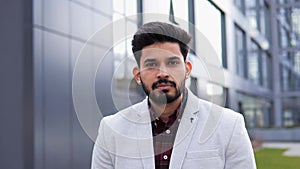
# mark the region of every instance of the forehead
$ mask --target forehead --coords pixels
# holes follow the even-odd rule
[[[155,58],[159,59],[160,58],[173,56],[177,56],[181,59],[183,60],[183,57],[181,53],[179,44],[177,43],[167,42],[163,42],[165,43],[155,43],[151,45],[147,46],[145,46],[142,50],[141,61],[145,60],[147,58],[152,57],[150,58]]]

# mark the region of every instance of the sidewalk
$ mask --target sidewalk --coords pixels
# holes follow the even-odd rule
[[[264,148],[282,148],[287,149],[285,148],[289,149],[282,154],[285,156],[299,156],[300,158],[300,142],[265,142],[267,143],[263,143],[261,147]]]

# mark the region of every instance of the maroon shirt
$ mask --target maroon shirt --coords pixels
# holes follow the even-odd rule
[[[177,131],[180,121],[186,102],[187,97],[187,93],[186,90],[185,90],[182,102],[181,104],[171,116],[169,116],[169,119],[167,123],[165,123],[157,117],[156,119],[155,117],[155,113],[150,107],[150,112],[152,119],[152,128],[153,142],[155,157],[155,169],[168,169],[169,167],[173,146]]]

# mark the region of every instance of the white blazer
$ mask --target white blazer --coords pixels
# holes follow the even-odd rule
[[[185,109],[182,116],[176,136],[174,145],[170,161],[170,169],[256,169],[255,161],[253,151],[249,137],[245,127],[242,115],[231,110],[223,108],[198,98],[188,91],[188,97]],[[129,107],[113,115],[103,118],[100,124],[98,136],[94,146],[91,167],[93,169],[155,169],[153,144],[151,122],[146,98],[144,101]]]

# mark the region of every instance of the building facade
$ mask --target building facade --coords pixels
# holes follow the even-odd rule
[[[84,57],[87,65],[84,69],[86,77],[82,82],[95,84],[93,90],[100,111],[105,116],[136,102],[144,97],[141,88],[135,83],[131,74],[132,68],[135,64],[131,50],[131,40],[134,32],[144,23],[151,21],[165,21],[181,26],[193,36],[192,48],[189,58],[195,67],[187,86],[198,96],[242,113],[245,118],[246,125],[253,139],[295,141],[300,141],[300,136],[294,133],[299,132],[300,116],[300,0],[294,0],[173,0],[31,0],[25,1],[18,0],[9,2],[0,2],[1,16],[13,16],[8,18],[2,17],[1,40],[2,47],[0,67],[2,80],[1,87],[1,133],[5,133],[1,139],[0,168],[28,168],[43,169],[66,168],[90,168],[91,153],[100,118],[88,113],[97,111],[91,106],[86,110],[86,114],[78,114],[74,105],[74,70],[78,64],[80,58]],[[108,28],[112,28],[102,37],[96,37]],[[92,102],[86,100],[88,106]],[[105,57],[99,55],[105,53]]]

